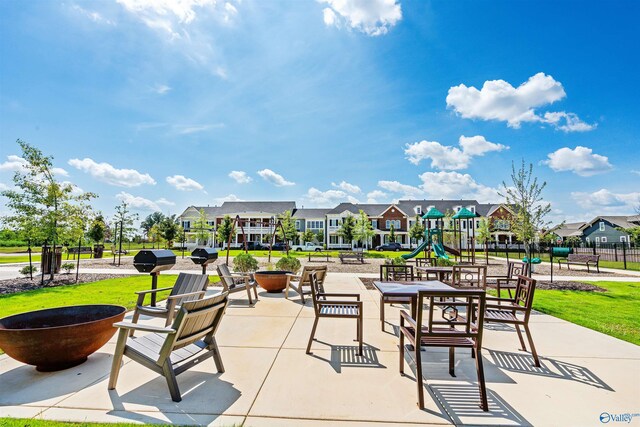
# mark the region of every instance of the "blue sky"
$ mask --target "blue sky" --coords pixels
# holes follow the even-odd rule
[[[514,2],[369,0],[275,1],[154,0],[70,1],[59,2],[0,2],[0,187],[7,188],[20,161],[16,138],[25,139],[53,156],[61,178],[100,195],[93,205],[108,215],[121,200],[127,200],[143,216],[158,208],[166,213],[181,213],[188,205],[214,205],[226,200],[296,200],[299,206],[332,206],[345,200],[386,203],[400,198],[469,198],[500,202],[496,192],[503,180],[508,181],[512,161],[534,163],[535,173],[549,184],[544,196],[553,204],[552,221],[587,219],[597,214],[632,214],[640,202],[640,111],[637,78],[640,72],[639,2],[518,1]]]

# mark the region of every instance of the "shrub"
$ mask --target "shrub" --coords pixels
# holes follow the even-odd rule
[[[68,274],[73,270],[75,269],[75,265],[72,263],[68,262],[61,265],[61,269],[66,270],[64,271]]]
[[[449,259],[443,258],[436,258],[435,261],[435,265],[438,266],[453,266],[457,264],[453,261]]]
[[[258,261],[251,254],[245,253],[241,253],[234,258],[233,262],[234,270],[238,272],[246,273],[256,271],[258,268]]]
[[[35,274],[38,270],[39,269],[35,266],[25,265],[22,269],[21,268],[19,272],[26,277],[31,275],[32,273]]]
[[[279,260],[276,264],[276,268],[280,270],[289,271],[293,273],[297,273],[301,266],[300,261],[296,258],[292,256],[285,256]]]
[[[400,257],[387,257],[385,260],[386,265],[387,264],[394,265],[406,265],[406,261],[404,258]]]

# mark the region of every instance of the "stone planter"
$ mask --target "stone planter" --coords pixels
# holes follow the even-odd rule
[[[123,320],[126,311],[125,307],[114,305],[81,305],[40,310],[14,315],[0,319],[0,347],[11,357],[21,362],[35,366],[38,371],[55,371],[73,367],[86,361],[88,356],[104,345],[117,332],[113,324]]]
[[[254,273],[255,279],[259,286],[261,287],[269,293],[278,293],[285,289],[287,281],[287,274],[292,274],[287,271],[277,270],[274,271],[258,271]]]

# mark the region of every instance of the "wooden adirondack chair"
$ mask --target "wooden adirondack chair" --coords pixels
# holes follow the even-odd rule
[[[316,277],[320,286],[323,286],[327,271],[327,266],[305,266],[302,272],[299,276],[295,275],[288,276],[285,292],[285,298],[288,299],[288,295],[289,289],[292,289],[300,295],[302,303],[305,303],[304,295],[311,295],[311,285],[309,276],[311,272],[316,272]],[[305,286],[309,288],[306,292],[304,289]]]
[[[115,323],[114,327],[120,328],[108,386],[109,391],[115,389],[124,355],[165,377],[173,401],[180,402],[181,398],[176,376],[212,356],[218,372],[224,372],[224,368],[215,338],[215,335],[228,303],[228,292],[223,293],[215,296],[183,303],[171,327],[160,327],[123,322]],[[128,338],[130,330],[151,332],[140,337]]]
[[[166,319],[165,327],[171,324],[175,315],[182,304],[187,301],[197,300],[203,298],[209,282],[208,275],[180,273],[173,287],[169,287],[145,291],[136,292],[138,299],[132,320],[133,323],[137,323],[141,314],[154,317],[162,317]],[[157,306],[144,305],[144,300],[147,295],[167,290],[171,290],[170,294],[165,303]],[[133,335],[133,329],[130,334]]]
[[[249,305],[253,303],[251,295],[251,289],[253,289],[256,300],[258,300],[257,285],[256,281],[252,281],[250,276],[246,274],[231,273],[227,264],[223,263],[218,265],[217,268],[218,274],[225,291],[229,293],[240,292],[246,290],[249,302]]]

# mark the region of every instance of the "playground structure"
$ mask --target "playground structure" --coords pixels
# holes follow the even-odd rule
[[[247,219],[243,219],[237,214],[233,222],[231,231],[228,237],[226,251],[226,263],[229,264],[229,257],[231,246],[231,240],[233,235],[235,234],[236,228],[239,224],[243,238],[243,246],[245,253],[248,253],[248,244],[244,227],[245,224],[251,220]],[[271,258],[272,248],[274,243],[278,228],[282,231],[283,237],[287,235],[280,219],[277,220],[273,219],[266,221],[260,221],[261,226],[267,226],[273,229],[271,236],[269,248],[268,262],[271,262]],[[286,251],[286,256],[289,256],[289,245],[287,239],[284,238],[285,249]]]
[[[401,256],[404,260],[414,258],[424,251],[426,258],[431,258],[432,251],[437,259],[450,259],[448,253],[454,256],[455,262],[469,262],[474,264],[476,259],[475,248],[475,227],[473,223],[477,215],[465,208],[461,208],[453,217],[449,225],[454,227],[451,229],[444,229],[444,221],[445,215],[436,208],[431,208],[422,218],[425,222],[425,231],[423,241],[413,252]],[[449,232],[453,234],[453,244],[457,247],[446,246],[444,238],[444,232]],[[435,222],[436,227],[430,227],[431,220]],[[463,233],[462,229],[463,220],[464,222],[466,231]],[[465,241],[463,246],[463,234]],[[466,249],[466,255],[462,250]]]

